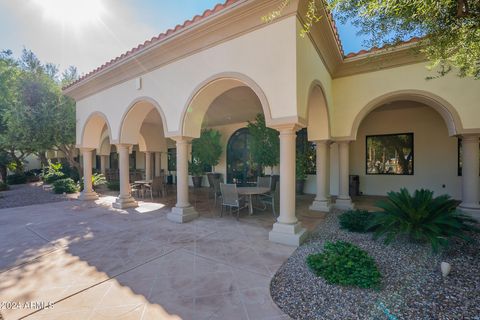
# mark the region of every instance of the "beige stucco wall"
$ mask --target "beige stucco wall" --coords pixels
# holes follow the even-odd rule
[[[167,124],[166,131],[175,132],[180,129],[182,113],[186,107],[187,102],[203,82],[215,75],[229,73],[239,73],[253,80],[263,91],[271,108],[271,115],[275,118],[282,118],[296,115],[296,70],[295,61],[296,17],[290,17],[259,29],[159,68],[142,76],[142,90],[136,90],[135,79],[122,83],[91,96],[77,102],[77,144],[81,143],[81,131],[89,114],[99,110],[105,114],[110,124],[114,143],[118,138],[122,118],[132,102],[143,97],[148,97],[156,101],[161,108]]]
[[[480,82],[470,79],[457,77],[454,72],[444,77],[433,80],[426,80],[426,77],[436,75],[426,69],[426,63],[419,63],[409,65],[334,79],[333,84],[333,96],[334,100],[332,134],[337,137],[351,137],[353,124],[356,117],[370,102],[379,97],[399,91],[409,91],[422,92],[433,97],[439,97],[455,108],[460,118],[461,124],[465,129],[480,129]]]
[[[436,195],[447,193],[456,199],[461,199],[461,177],[457,177],[457,138],[448,136],[447,128],[442,117],[431,108],[423,106],[413,108],[390,110],[383,110],[370,113],[364,120],[360,126],[356,142],[352,142],[350,148],[350,174],[356,174],[360,176],[360,189],[363,194],[372,195],[383,195],[392,190],[398,191],[401,187],[405,187],[411,191],[421,188],[427,188],[434,191]],[[397,133],[407,133],[414,132],[414,175],[407,176],[395,175],[365,175],[366,152],[365,147],[366,135]],[[401,105],[409,106],[413,104],[406,102]]]
[[[324,96],[326,107],[330,109],[333,105],[332,92],[332,79],[323,62],[309,37],[300,38],[300,30],[303,28],[297,19],[297,36],[296,40],[297,48],[297,56],[296,60],[297,66],[297,102],[298,116],[308,121],[309,129],[308,135],[310,140],[321,139],[329,139],[325,131],[319,130],[321,126],[326,126],[329,122],[328,115],[320,114],[313,114],[314,117],[319,116],[321,118],[312,119],[308,119],[309,111],[309,100],[311,93],[312,86],[317,85],[321,87]],[[327,112],[331,115],[331,109]]]

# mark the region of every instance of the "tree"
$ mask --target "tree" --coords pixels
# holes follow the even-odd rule
[[[32,51],[24,49],[21,57],[17,62],[9,55],[4,54],[1,60],[3,65],[9,65],[9,73],[3,72],[0,66],[0,90],[6,91],[8,95],[0,103],[0,108],[3,108],[3,127],[1,131],[1,150],[9,152],[17,166],[18,171],[22,170],[24,157],[29,154],[35,153],[46,164],[45,152],[54,149],[62,151],[65,155],[70,165],[81,172],[81,166],[75,159],[76,152],[75,145],[75,102],[70,98],[62,95],[60,84],[74,80],[78,75],[75,68],[71,67],[64,72],[60,81],[58,75],[58,67],[52,64],[42,64]]]
[[[250,148],[253,160],[257,164],[262,167],[273,167],[279,164],[280,152],[279,132],[273,129],[266,127],[265,119],[263,114],[259,113],[253,122],[248,122],[247,127],[252,137]]]
[[[219,131],[212,129],[203,129],[199,138],[193,139],[192,144],[192,158],[199,161],[202,166],[208,166],[215,167],[219,162],[220,157],[222,153],[221,135]]]
[[[429,69],[436,70],[437,76],[428,78],[442,77],[455,69],[459,77],[472,77],[476,79],[480,79],[480,0],[329,0],[308,0],[309,4],[302,32],[304,34],[308,32],[313,24],[320,19],[318,15],[318,7],[322,1],[326,3],[328,7],[341,22],[350,21],[360,29],[359,34],[367,35],[369,40],[364,44],[369,47],[393,47],[401,41],[416,36],[421,38],[417,48],[429,61]],[[279,11],[275,11],[264,18],[265,21],[270,21],[279,16]],[[291,1],[285,0],[285,6]]]

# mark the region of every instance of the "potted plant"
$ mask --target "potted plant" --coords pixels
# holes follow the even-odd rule
[[[298,153],[296,156],[296,193],[299,195],[303,194],[304,184],[305,186],[305,181],[307,178],[307,156],[303,153]]]
[[[193,159],[189,164],[189,173],[191,174],[192,178],[193,186],[196,188],[200,188],[202,184],[202,181],[204,173],[204,165],[200,162],[198,158],[193,158]]]
[[[253,122],[249,122],[247,126],[251,135],[250,151],[254,162],[262,168],[269,167],[273,169],[273,167],[279,164],[280,152],[279,132],[271,128],[266,127],[265,119],[263,114],[259,113]]]
[[[218,165],[222,151],[221,139],[221,135],[219,131],[212,129],[203,129],[199,138],[192,140],[192,158],[199,162],[202,166],[202,175],[204,170],[205,166],[212,166],[212,172],[207,174],[207,176],[210,186],[213,187],[213,178],[220,178],[221,173],[216,173],[214,169],[216,165]]]

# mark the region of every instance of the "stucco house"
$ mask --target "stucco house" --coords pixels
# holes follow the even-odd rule
[[[330,207],[350,208],[354,205],[349,194],[349,175],[359,175],[361,193],[368,195],[385,195],[389,190],[429,188],[438,195],[446,193],[461,201],[460,208],[473,214],[480,214],[479,195],[480,82],[471,79],[458,77],[453,73],[435,80],[425,80],[433,74],[426,69],[427,61],[411,50],[417,43],[415,39],[388,49],[377,49],[344,55],[333,19],[322,9],[324,17],[304,39],[300,36],[307,0],[294,0],[273,23],[264,23],[261,17],[277,8],[281,0],[229,0],[115,58],[63,89],[64,93],[76,99],[77,129],[77,144],[83,154],[85,183],[82,199],[89,200],[97,198],[91,187],[92,153],[101,156],[102,167],[108,166],[108,158],[113,150],[118,153],[121,190],[114,206],[126,209],[137,204],[130,194],[129,180],[129,163],[132,150],[136,151],[136,162],[145,169],[147,177],[157,174],[161,168],[166,168],[166,155],[169,148],[176,148],[177,202],[168,217],[171,221],[186,222],[198,216],[188,199],[188,154],[190,141],[200,135],[202,127],[215,128],[221,132],[226,147],[230,138],[259,112],[264,114],[267,126],[280,131],[280,214],[270,233],[271,241],[297,245],[302,241],[305,232],[295,215],[295,141],[297,131],[306,127],[308,139],[316,145],[316,175],[307,180],[307,190],[317,195],[311,206],[312,210],[328,211]],[[393,137],[405,144],[399,149],[390,148],[382,137]],[[226,154],[215,171],[228,175]],[[331,204],[330,195],[336,196],[335,202]]]

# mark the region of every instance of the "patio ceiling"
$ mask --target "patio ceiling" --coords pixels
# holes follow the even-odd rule
[[[262,112],[261,102],[253,91],[248,87],[238,87],[226,91],[215,99],[210,106],[204,118],[202,126],[205,127],[224,125],[245,122],[254,119],[257,114]]]

